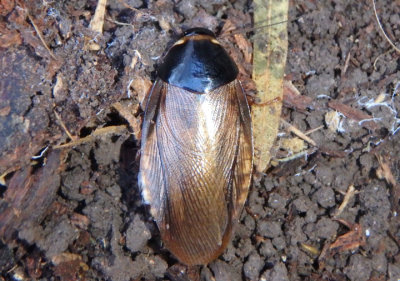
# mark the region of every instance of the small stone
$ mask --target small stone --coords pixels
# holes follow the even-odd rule
[[[244,225],[245,223],[246,228],[252,232],[254,231],[255,227],[255,221],[251,216],[247,215],[244,220]]]
[[[259,250],[259,253],[265,257],[267,257],[267,258],[272,256],[277,252],[272,244],[271,240],[268,239],[263,242],[262,243]]]
[[[277,209],[284,208],[286,205],[287,200],[279,194],[277,193],[273,193],[271,194],[270,195],[268,201],[269,206],[274,209]]]
[[[145,224],[140,218],[137,214],[131,223],[128,228],[126,232],[126,245],[132,252],[136,252],[141,250],[146,244],[149,239],[151,238],[151,234],[149,230]]]
[[[324,208],[328,208],[332,207],[336,205],[335,199],[335,195],[333,189],[329,187],[325,186],[323,186],[317,191],[315,195],[318,203]]]
[[[264,237],[271,238],[277,237],[281,235],[282,233],[281,225],[279,222],[275,221],[261,221],[258,225],[257,229],[258,233]]]
[[[285,239],[284,241],[283,237],[277,237],[272,240],[272,243],[277,250],[280,251],[284,250],[286,246]]]
[[[320,238],[324,239],[328,239],[332,237],[336,234],[338,227],[338,223],[331,220],[331,219],[326,218],[322,217],[317,223],[315,227],[316,235]]]
[[[372,265],[373,269],[377,271],[382,273],[386,273],[387,267],[387,260],[385,254],[381,253],[382,254],[376,254],[372,260]]]
[[[312,223],[316,222],[317,218],[317,216],[314,210],[313,209],[309,209],[311,210],[308,210],[306,214],[305,221],[308,223]]]
[[[289,281],[288,273],[285,265],[281,262],[279,263],[278,263],[271,269],[270,270],[266,270],[262,275],[260,279],[260,281]]]
[[[293,201],[293,205],[294,205],[297,211],[301,213],[306,212],[309,210],[310,206],[310,201],[308,197],[304,196],[298,198]]]
[[[348,267],[344,268],[344,272],[349,279],[353,281],[365,281],[369,279],[372,269],[371,264],[371,260],[362,256],[358,254],[350,257],[350,261]]]
[[[213,273],[215,278],[214,280],[223,281],[238,281],[242,280],[240,272],[239,272],[231,265],[224,262],[220,260],[217,260],[212,263],[209,266],[211,269]]]
[[[262,258],[256,253],[252,253],[244,265],[243,268],[244,275],[250,280],[257,280],[260,274],[261,269],[263,268],[264,262]]]

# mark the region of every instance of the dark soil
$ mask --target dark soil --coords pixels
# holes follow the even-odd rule
[[[90,0],[57,1],[22,1],[0,0],[0,174],[6,173],[5,184],[0,186],[0,280],[238,280],[400,280],[400,227],[399,212],[400,184],[400,116],[400,57],[384,38],[378,28],[370,1],[290,1],[289,48],[286,76],[309,102],[305,108],[284,100],[282,118],[304,132],[323,126],[309,135],[319,146],[305,157],[279,163],[252,184],[246,206],[231,243],[221,257],[207,266],[188,268],[182,265],[163,247],[157,228],[141,198],[137,183],[140,123],[142,112],[139,105],[154,78],[157,62],[179,33],[187,27],[204,26],[219,33],[227,19],[239,30],[251,23],[252,5],[246,1],[144,1],[136,0],[108,1],[103,35],[95,35],[88,27],[98,1]],[[400,46],[400,1],[378,1],[377,9],[387,35]],[[54,146],[91,135],[97,128],[124,125],[131,127],[95,137],[91,141],[72,147],[58,149]],[[231,35],[222,33],[221,41],[240,64]],[[325,114],[338,111],[339,130],[331,130]],[[99,52],[84,49],[86,38],[95,38],[100,46]],[[351,185],[356,191],[338,216],[338,211]],[[45,48],[32,21],[41,32],[52,53]],[[131,115],[123,113],[114,102],[119,102]],[[283,128],[278,143],[287,136]],[[283,150],[278,150],[277,158],[285,157]],[[245,65],[242,72],[244,79],[249,70]],[[378,102],[373,102],[381,93],[386,95]]]

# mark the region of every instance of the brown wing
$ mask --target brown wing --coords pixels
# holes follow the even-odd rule
[[[168,249],[182,261],[187,264],[205,264],[218,256],[225,248],[230,238],[233,221],[244,202],[243,197],[247,192],[251,168],[244,172],[239,170],[248,167],[248,157],[251,163],[251,126],[242,123],[249,116],[247,104],[244,110],[240,108],[244,100],[239,100],[237,92],[239,85],[236,80],[207,94],[195,94],[164,83],[158,94],[152,93],[149,99],[143,127],[141,171],[139,178],[145,199],[151,206],[152,213],[159,227],[163,239]],[[250,133],[248,137],[242,136],[245,131]],[[247,188],[243,187],[247,182]]]
[[[251,116],[250,111],[245,94],[239,82],[236,82],[236,91],[240,112],[240,128],[238,150],[234,172],[234,186],[233,190],[236,191],[234,198],[235,200],[234,215],[234,219],[238,220],[247,197],[250,184],[253,164],[253,150],[252,127]]]
[[[165,201],[165,189],[163,173],[157,143],[157,139],[155,127],[155,121],[158,115],[158,110],[160,99],[162,92],[165,93],[164,83],[160,80],[157,79],[149,93],[146,103],[145,113],[142,127],[141,148],[141,152],[140,169],[138,177],[138,182],[145,202],[151,206],[150,211],[152,215],[156,220],[161,217],[164,211]]]

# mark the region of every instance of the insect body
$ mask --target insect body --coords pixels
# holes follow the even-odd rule
[[[158,76],[148,96],[142,128],[141,155],[139,182],[145,202],[150,204],[150,210],[157,224],[166,247],[182,262],[188,265],[206,264],[219,256],[224,250],[229,242],[234,224],[238,219],[246,199],[251,178],[253,155],[251,120],[249,107],[240,83],[236,78],[238,73],[236,65],[216,39],[211,31],[201,28],[194,28],[187,31],[169,50],[158,70]]]

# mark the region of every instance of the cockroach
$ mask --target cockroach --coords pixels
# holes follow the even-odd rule
[[[236,64],[217,40],[214,33],[205,28],[193,28],[186,31],[183,35],[167,52],[157,71],[157,77],[147,97],[142,129],[140,170],[138,179],[144,201],[150,205],[150,211],[156,222],[165,246],[178,260],[187,265],[207,264],[222,254],[230,240],[234,225],[238,220],[246,200],[251,179],[253,156],[252,130],[250,110],[245,94],[240,83],[237,79],[238,71]]]

